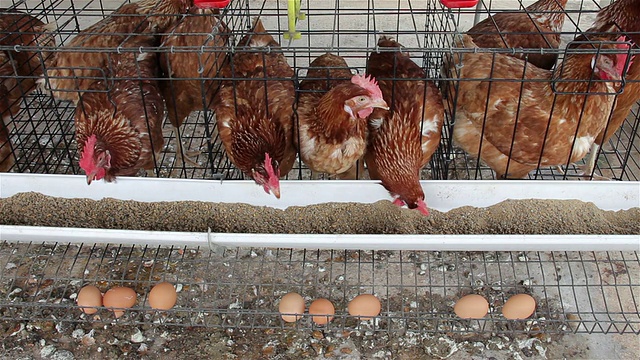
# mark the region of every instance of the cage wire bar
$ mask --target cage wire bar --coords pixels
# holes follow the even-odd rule
[[[218,254],[200,248],[173,247],[169,248],[99,244],[20,244],[4,242],[0,244],[0,320],[112,321],[128,324],[158,324],[223,328],[316,328],[308,315],[295,324],[284,324],[276,311],[278,299],[288,291],[297,291],[307,298],[330,297],[338,311],[328,328],[437,333],[446,332],[462,337],[496,334],[525,335],[565,333],[640,333],[640,260],[637,252],[531,252],[521,253],[499,252],[322,251],[281,249],[227,249]],[[531,1],[482,1],[477,9],[447,9],[435,0],[419,1],[302,1],[301,11],[306,18],[297,20],[296,29],[289,29],[285,1],[233,0],[220,16],[233,33],[232,45],[249,32],[252,17],[260,16],[268,30],[282,46],[280,50],[301,79],[313,59],[329,50],[345,58],[353,71],[364,72],[367,54],[375,50],[379,34],[393,35],[441,89],[451,78],[442,73],[443,57],[453,52],[453,36],[471,27],[474,20],[502,10],[520,10]],[[54,100],[46,90],[37,89],[22,99],[19,111],[6,117],[17,164],[9,171],[31,173],[81,174],[74,136],[74,103]],[[180,129],[185,148],[201,152],[195,157],[198,165],[175,166],[177,134],[167,120],[164,126],[165,147],[156,164],[156,177],[240,179],[244,176],[230,162],[217,135],[215,116],[210,110],[194,111]],[[76,33],[112,13],[123,2],[102,0],[11,0],[10,8],[31,14],[54,27],[51,31],[58,45],[67,44]],[[601,152],[595,172],[619,180],[638,180],[640,169],[640,114],[637,103],[621,128]],[[422,174],[422,179],[492,179],[496,176],[487,166],[468,156],[451,141],[452,109],[448,108],[440,147]],[[80,287],[92,283],[104,291],[115,285],[132,286],[140,297],[137,305],[117,320],[104,308],[97,317],[82,315],[74,300]],[[594,0],[569,1],[560,49],[555,51],[563,58],[566,43],[588,29],[602,3]],[[456,298],[471,293],[481,294],[490,300],[490,314],[483,320],[460,320],[450,310]],[[362,292],[374,293],[383,301],[382,314],[376,321],[359,321],[346,313],[347,301]],[[165,312],[151,311],[145,298],[152,286],[159,280],[171,281],[179,287],[178,306]],[[532,294],[538,303],[534,316],[527,320],[507,321],[499,313],[508,296],[520,292]],[[542,168],[528,176],[535,180],[577,178],[575,167],[561,173],[553,168]],[[120,49],[124,51],[191,51],[202,55],[221,50],[204,47],[177,49]],[[308,169],[298,162],[287,178],[307,179]],[[65,51],[36,45],[22,49],[41,53]],[[495,53],[527,52],[522,49],[489,49]],[[0,50],[10,52],[16,48],[0,44]],[[116,49],[84,49],[114,53]],[[228,51],[242,52],[241,48],[232,46]],[[300,32],[300,39],[290,39],[295,32]]]

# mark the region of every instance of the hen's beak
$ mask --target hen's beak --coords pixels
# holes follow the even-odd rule
[[[430,215],[429,214],[429,211],[426,204],[423,200],[419,200],[415,203],[407,203],[407,207],[410,209],[416,209],[422,214],[426,216]],[[406,203],[399,198],[394,201],[394,204],[399,205],[397,206],[402,206]]]
[[[276,188],[271,188],[271,191],[277,199],[280,199],[281,194],[280,192],[280,188],[278,187]]]
[[[261,184],[263,188],[264,191],[268,194],[272,193],[277,199],[280,199],[280,188],[279,183],[274,184],[264,183],[266,184]]]
[[[389,110],[388,104],[384,101],[385,100],[381,98],[379,99],[374,99],[370,105],[370,107],[383,109],[385,110]]]
[[[86,175],[86,180],[88,185],[90,185],[93,180],[94,180],[96,175],[96,171],[95,170]]]
[[[420,200],[417,205],[417,209],[424,215],[427,216],[429,215],[429,211],[425,202],[421,200]]]

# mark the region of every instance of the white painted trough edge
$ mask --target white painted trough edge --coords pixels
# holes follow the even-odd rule
[[[172,232],[98,229],[15,226],[0,226],[0,233],[3,240],[19,242],[35,242],[83,243],[87,244],[102,243],[129,245],[210,247],[214,250],[218,247],[263,247],[286,248],[372,250],[488,251],[640,251],[640,237],[632,235],[403,235],[321,234],[263,234]]]
[[[7,241],[38,242],[135,244],[142,245],[207,246],[211,243],[222,246],[239,246],[330,249],[397,250],[528,251],[640,251],[640,236],[632,235],[389,235],[323,234],[273,234],[203,233],[143,231],[17,226],[1,225],[0,239]],[[242,203],[279,208],[302,206],[327,202],[354,202],[371,203],[391,197],[376,181],[282,181],[282,199],[277,200],[251,181],[224,181],[144,178],[120,178],[116,184],[99,182],[87,187],[84,176],[58,175],[0,174],[0,197],[8,197],[20,192],[33,191],[47,195],[68,198],[82,198],[101,199],[107,197],[125,200],[148,201],[166,201],[195,200],[211,202]],[[603,210],[621,210],[640,206],[640,182],[535,181],[422,181],[429,207],[441,211],[447,211],[462,206],[486,207],[508,199],[575,199],[593,203]]]

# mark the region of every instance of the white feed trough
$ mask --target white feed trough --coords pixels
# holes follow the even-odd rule
[[[17,226],[0,225],[0,239],[5,241],[40,242],[72,242],[153,245],[208,246],[209,242],[222,246],[239,246],[334,249],[395,250],[535,251],[640,251],[640,235],[442,235],[280,234],[204,233]],[[351,202],[370,203],[391,198],[386,190],[375,181],[283,181],[281,186],[283,195],[280,201],[265,193],[251,181],[223,181],[145,178],[119,178],[116,184],[100,182],[87,186],[84,176],[62,175],[41,175],[0,173],[0,197],[5,198],[21,192],[36,192],[53,197],[98,199],[107,198],[152,202],[188,200],[227,203],[243,203],[284,209],[290,206],[302,206],[330,202]],[[640,206],[640,182],[536,181],[422,181],[427,196],[429,207],[444,212],[463,206],[486,207],[508,199],[571,199],[594,203],[599,209],[617,211]]]

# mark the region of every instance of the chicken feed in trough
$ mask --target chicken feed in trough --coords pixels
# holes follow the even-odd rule
[[[241,331],[264,332],[258,353],[266,357],[284,352],[267,331],[295,331],[315,343],[293,355],[340,353],[349,341],[375,345],[381,336],[391,336],[388,352],[422,349],[412,357],[446,357],[480,343],[486,356],[497,336],[532,344],[512,349],[521,356],[532,350],[543,356],[548,343],[566,333],[639,333],[638,286],[639,135],[637,29],[603,10],[599,1],[536,1],[481,1],[476,8],[449,9],[437,1],[232,1],[220,10],[185,9],[183,1],[164,0],[155,8],[104,0],[11,0],[0,20],[22,12],[34,17],[33,36],[16,45],[10,25],[0,23],[0,95],[11,94],[0,101],[0,170],[1,235],[0,270],[2,320],[72,323],[85,327],[106,323],[141,326],[146,335],[154,326],[197,327],[226,330],[231,342],[242,344]],[[83,315],[73,298],[84,285],[94,285],[103,292],[113,287],[130,287],[139,301],[116,320],[104,307],[94,315]],[[301,294],[307,304],[324,297],[336,306],[333,319],[324,325],[315,324],[307,312],[296,323],[286,324],[278,311],[277,300],[289,291]],[[481,295],[489,301],[489,313],[483,319],[458,319],[452,310],[456,301],[469,293]],[[380,316],[362,323],[347,314],[348,301],[365,292],[381,300]],[[535,313],[525,320],[507,320],[500,315],[506,300],[522,292],[535,298]],[[177,305],[165,311],[152,311],[146,298],[154,284],[166,281],[176,286]],[[109,121],[127,103],[139,121],[131,126]],[[316,61],[327,53],[342,60],[335,63]],[[616,36],[598,37],[587,32],[616,31]],[[336,101],[340,87],[357,89]],[[620,0],[610,8],[636,4],[637,0]],[[279,123],[259,121],[261,116],[280,117]],[[34,66],[19,67],[27,55]],[[317,119],[336,120],[321,128]],[[617,179],[613,182],[565,180]],[[96,346],[82,336],[82,346]],[[136,103],[139,91],[149,97]],[[329,339],[317,337],[318,326]],[[361,348],[364,358],[376,355]],[[583,71],[578,78],[574,58]],[[461,37],[469,29],[472,40]]]

